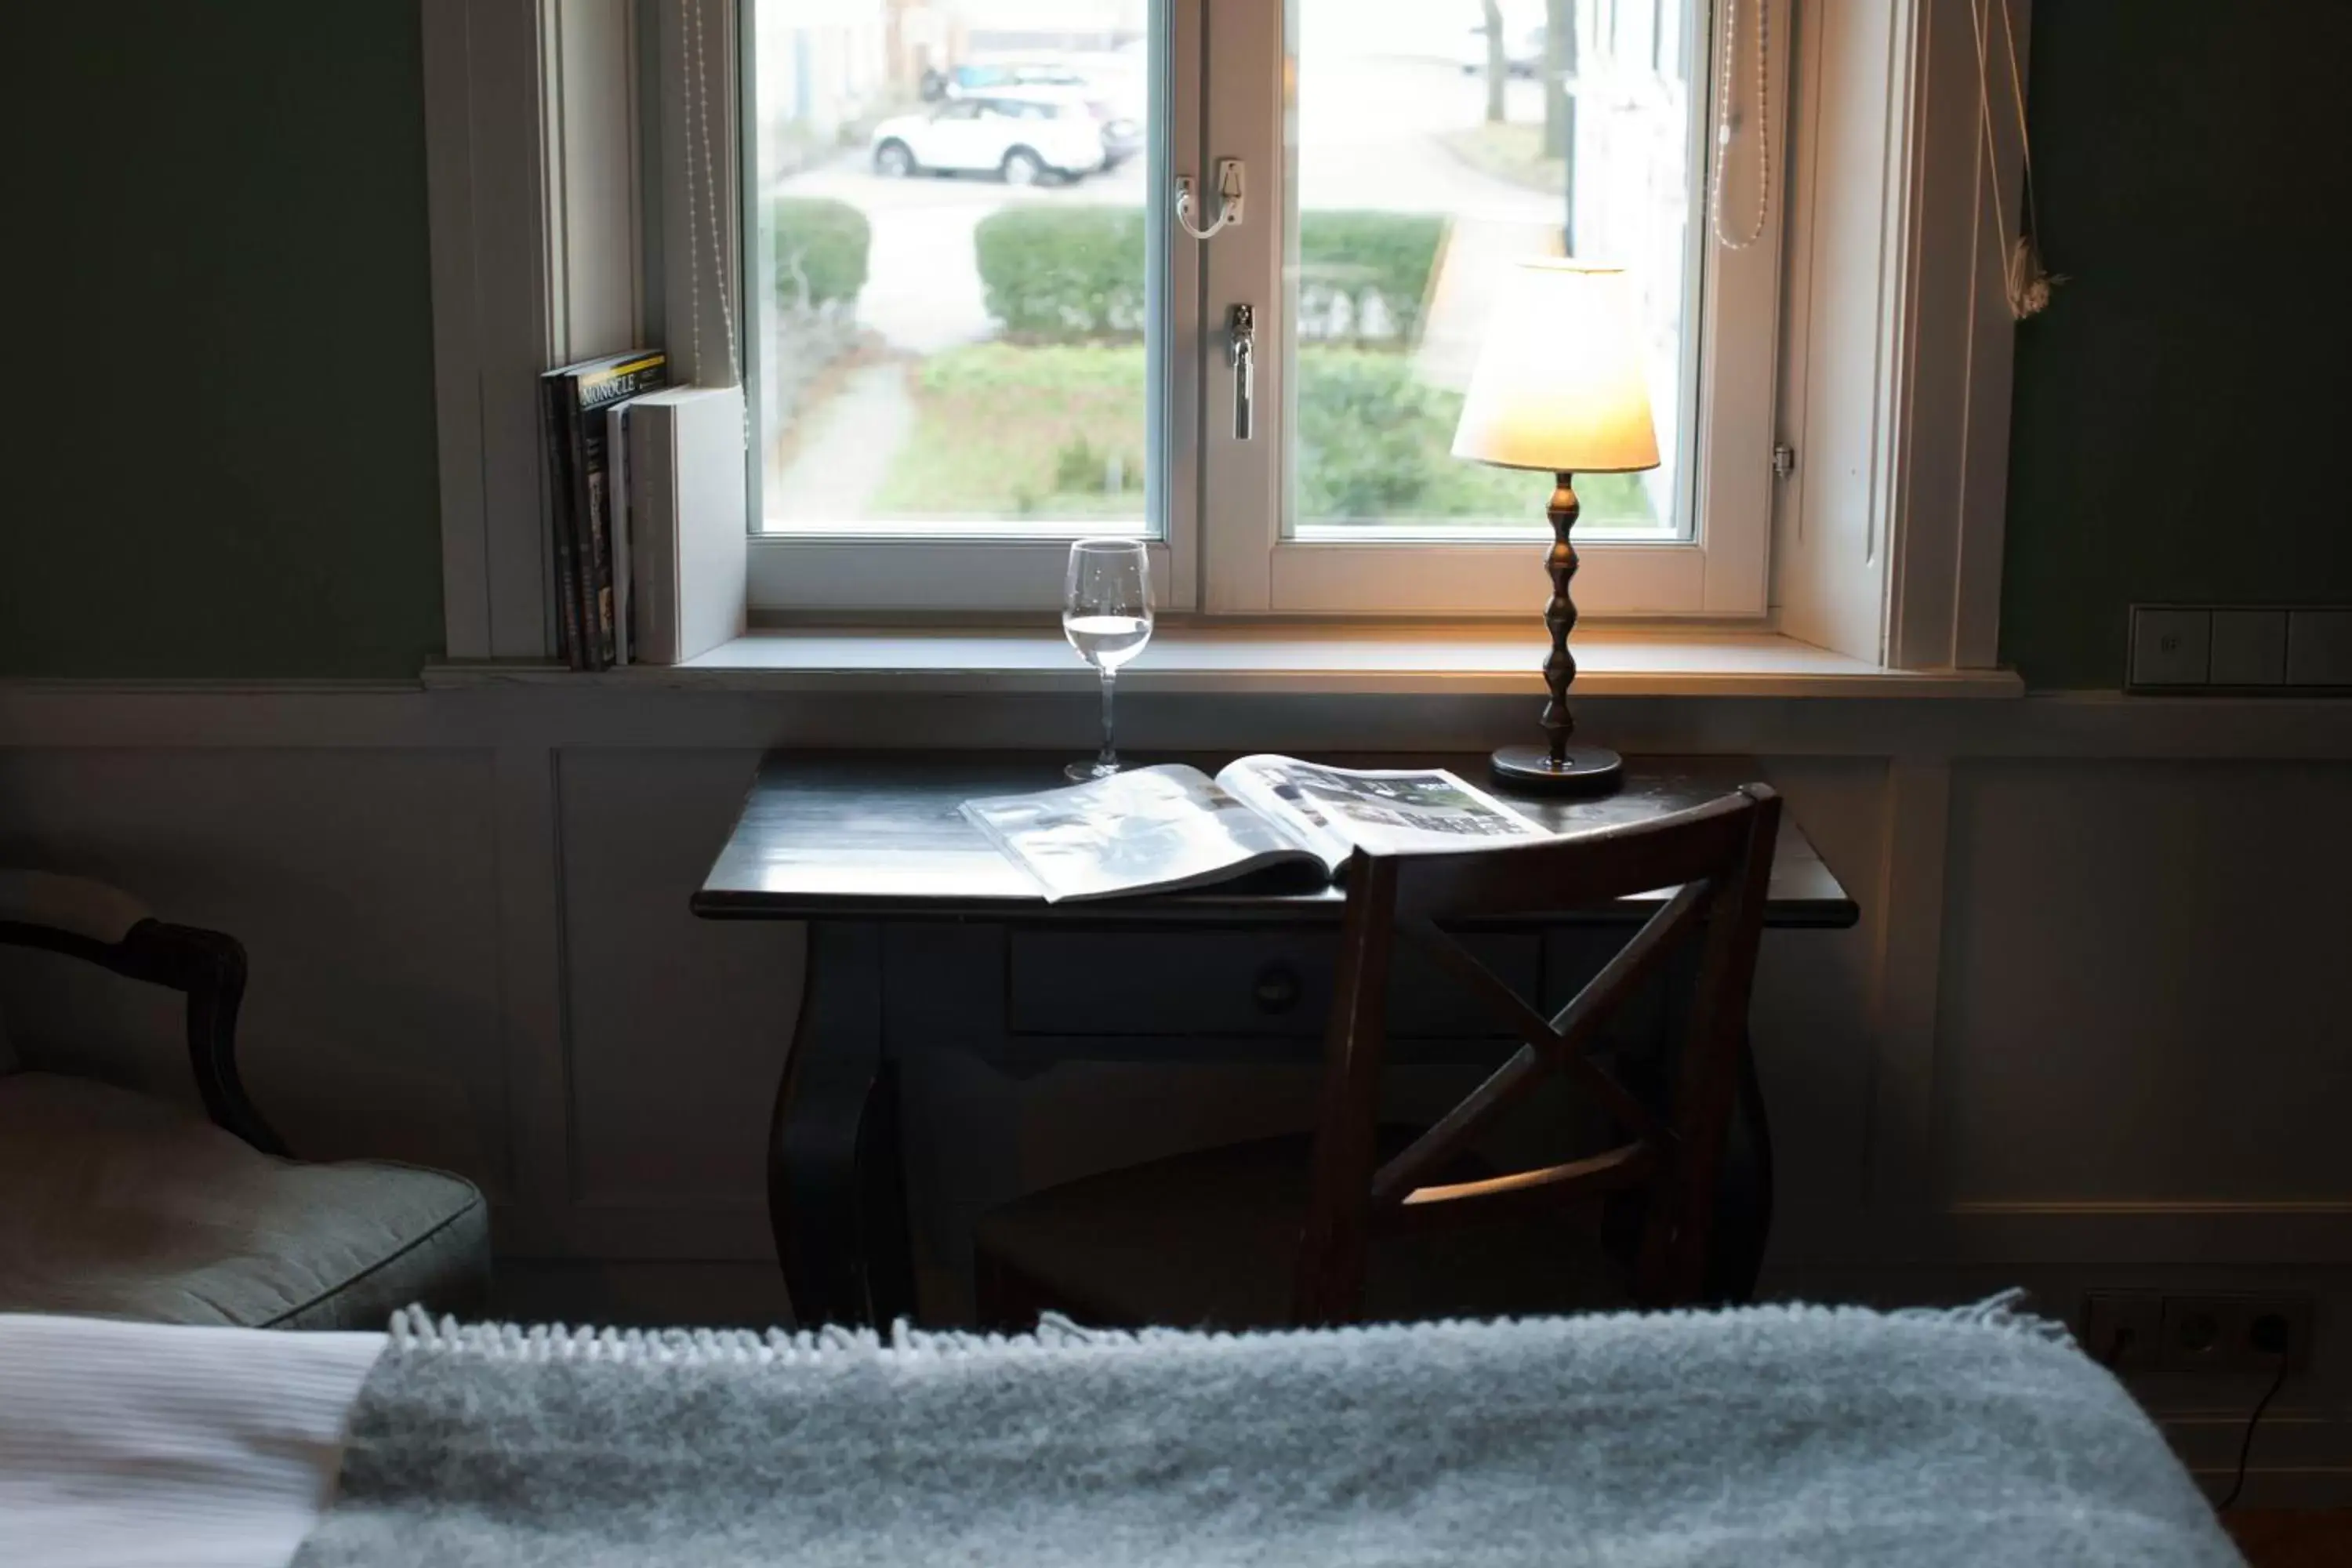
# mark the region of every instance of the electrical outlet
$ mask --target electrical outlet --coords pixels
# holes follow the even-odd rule
[[[2268,1347],[2268,1336],[2284,1325],[2286,1365],[2292,1372],[2308,1363],[2315,1314],[2313,1298],[2305,1295],[2180,1295],[2162,1297],[2162,1365],[2167,1371],[2254,1373],[2273,1372],[2279,1364],[2278,1351]]]
[[[2169,1294],[2157,1291],[2094,1291],[2084,1297],[2079,1338],[2084,1352],[2119,1373],[2158,1371],[2241,1374],[2268,1373],[2277,1368],[2279,1352],[2267,1347],[2273,1333],[2283,1329],[2288,1369],[2297,1371],[2308,1363],[2315,1316],[2314,1299],[2304,1295]]]
[[[2148,1370],[2163,1363],[2164,1299],[2158,1292],[2093,1292],[2085,1296],[2080,1319],[2080,1342],[2085,1353],[2117,1373]]]

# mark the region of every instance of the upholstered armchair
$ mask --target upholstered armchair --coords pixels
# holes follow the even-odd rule
[[[0,1037],[0,1310],[79,1314],[171,1322],[300,1329],[380,1328],[398,1307],[418,1301],[436,1310],[478,1312],[486,1303],[490,1259],[487,1205],[471,1183],[444,1173],[377,1162],[299,1163],[247,1096],[237,1074],[235,1029],[247,974],[244,950],[227,934],[157,921],[133,898],[95,881],[44,873],[0,871],[0,944],[49,950],[184,995],[189,1062],[205,1116],[68,1072],[21,1070]]]

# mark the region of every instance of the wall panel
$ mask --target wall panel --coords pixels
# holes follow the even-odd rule
[[[509,1182],[506,1089],[498,1024],[499,979],[488,754],[473,750],[333,748],[0,750],[0,864],[99,875],[137,893],[162,918],[230,931],[247,946],[251,969],[239,1052],[256,1101],[298,1150],[310,1157],[385,1156],[455,1167],[499,1190]],[[60,959],[14,954],[0,973],[13,1038],[27,1059],[63,1061],[66,1044],[111,1075],[189,1099],[175,999]]]
[[[560,754],[559,774],[572,1197],[593,1206],[757,1210],[764,1200],[764,1145],[769,1111],[797,1013],[803,944],[798,926],[697,921],[687,905],[731,826],[759,759],[756,752],[571,748]]]
[[[2352,942],[2352,836],[2340,823],[2352,792],[2352,766],[2182,760],[2167,764],[1982,761],[1955,769],[1937,1089],[1945,1194],[1965,1204],[2352,1202],[2352,1164],[2342,1138],[2352,1119],[2352,1063],[2342,984]]]

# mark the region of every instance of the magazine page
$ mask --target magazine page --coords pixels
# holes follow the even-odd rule
[[[1445,770],[1349,770],[1262,754],[1238,760],[1218,774],[1218,783],[1258,811],[1283,823],[1335,870],[1354,847],[1387,853],[1474,849],[1551,837],[1542,826]]]
[[[1161,765],[1120,773],[1108,779],[1029,795],[977,799],[962,803],[961,812],[1004,853],[1035,877],[1048,902],[1206,885],[1282,863],[1309,864],[1311,857],[1279,825],[1262,816],[1198,770],[1184,765]]]

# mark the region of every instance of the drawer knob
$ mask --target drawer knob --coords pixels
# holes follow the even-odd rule
[[[1274,1015],[1286,1013],[1296,1006],[1301,994],[1301,984],[1296,970],[1287,963],[1274,962],[1261,969],[1253,983],[1252,992],[1254,1003],[1261,1013]]]

